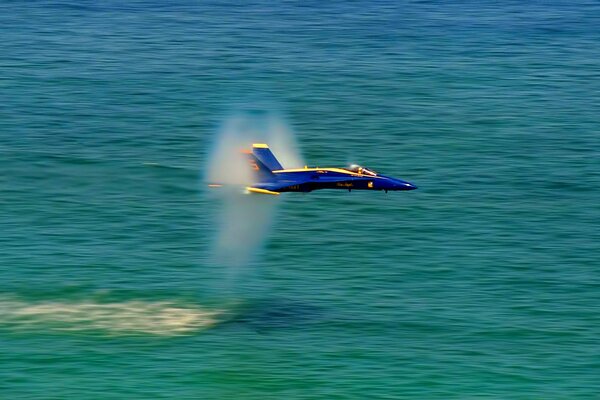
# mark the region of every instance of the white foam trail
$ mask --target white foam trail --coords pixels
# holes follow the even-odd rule
[[[0,326],[9,326],[16,330],[33,330],[46,329],[58,331],[85,331],[100,330],[116,335],[139,334],[150,334],[166,336],[184,334],[208,328],[218,323],[222,311],[201,308],[196,305],[181,305],[169,302],[151,302],[140,300],[106,303],[96,303],[91,301],[77,302],[59,302],[55,301],[37,302],[28,302],[17,299],[0,299]]]
[[[283,166],[287,168],[299,167],[303,165],[293,134],[289,126],[281,116],[268,112],[241,112],[232,115],[225,120],[215,139],[215,143],[207,164],[205,180],[209,183],[219,183],[233,186],[229,189],[225,187],[213,190],[209,193],[219,204],[220,211],[216,237],[213,248],[213,260],[215,264],[227,268],[230,280],[238,279],[239,267],[249,263],[252,258],[261,248],[268,234],[277,205],[280,199],[276,196],[253,194],[244,194],[244,187],[251,184],[253,180],[248,162],[241,150],[250,150],[253,143],[266,143]],[[229,287],[235,283],[229,281]]]

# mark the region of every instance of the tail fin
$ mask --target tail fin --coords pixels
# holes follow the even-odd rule
[[[283,169],[282,165],[278,161],[269,148],[267,144],[253,144],[253,155],[269,169],[270,171]]]
[[[253,177],[256,182],[266,182],[275,179],[275,176],[272,171],[284,169],[270,150],[266,144],[253,144],[253,151],[243,151],[246,155],[251,168],[253,171]]]

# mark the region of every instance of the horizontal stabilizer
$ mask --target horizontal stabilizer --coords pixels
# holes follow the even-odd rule
[[[247,187],[246,189],[248,192],[262,194],[276,195],[280,195],[280,193],[264,189],[262,189],[254,187]]]

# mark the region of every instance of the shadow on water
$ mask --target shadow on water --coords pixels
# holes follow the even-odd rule
[[[295,328],[320,321],[325,317],[325,311],[323,308],[307,302],[281,298],[267,298],[263,299],[259,299],[240,304],[230,318],[221,325],[227,326],[245,326],[260,332],[289,328]]]

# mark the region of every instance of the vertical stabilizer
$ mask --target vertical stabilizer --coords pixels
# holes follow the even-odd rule
[[[279,170],[283,169],[283,167],[276,158],[269,148],[267,144],[253,144],[253,155],[263,164],[271,171],[275,170]]]

